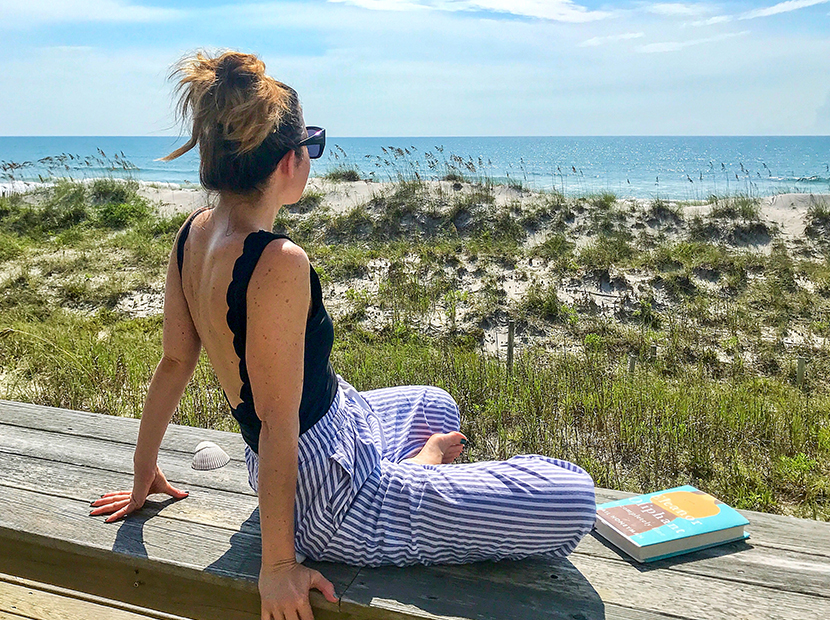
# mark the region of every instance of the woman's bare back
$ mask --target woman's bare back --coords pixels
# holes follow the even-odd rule
[[[245,240],[250,232],[228,232],[228,223],[213,209],[206,209],[196,215],[191,224],[189,234],[184,245],[184,256],[181,279],[183,292],[190,312],[191,318],[231,406],[235,408],[242,402],[239,395],[242,384],[239,372],[239,359],[233,345],[233,335],[227,321],[228,306],[227,294],[232,278],[234,264],[242,253]],[[276,244],[290,242],[286,240],[275,240]]]

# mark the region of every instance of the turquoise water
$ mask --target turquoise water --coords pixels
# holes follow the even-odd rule
[[[436,178],[455,170],[472,179],[489,178],[498,182],[512,182],[536,189],[556,189],[572,196],[609,191],[620,197],[696,200],[715,195],[742,193],[762,196],[781,192],[830,193],[830,136],[744,137],[454,137],[432,138],[340,138],[330,135],[325,155],[313,163],[312,174],[320,175],[341,164],[359,168],[362,176],[380,181],[418,174],[423,178]],[[198,155],[193,151],[171,163],[155,162],[185,140],[169,137],[0,137],[0,185],[18,181],[34,182],[56,176],[70,176],[77,179],[105,176],[127,177],[154,182],[198,183]],[[28,165],[9,167],[9,162]]]

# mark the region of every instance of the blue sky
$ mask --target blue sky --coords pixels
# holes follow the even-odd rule
[[[171,64],[190,50],[230,48],[259,54],[266,63],[269,74],[295,87],[302,97],[307,123],[323,125],[335,136],[629,135],[830,135],[830,0],[797,0],[757,2],[604,2],[569,0],[333,0],[250,2],[127,0],[0,0],[0,135],[176,135],[179,131],[172,116],[171,86],[165,79]]]

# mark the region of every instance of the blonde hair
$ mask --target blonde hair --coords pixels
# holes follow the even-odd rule
[[[283,155],[292,150],[303,152],[296,146],[302,138],[302,115],[298,97],[294,89],[266,75],[264,62],[254,55],[231,51],[222,52],[215,56],[200,51],[179,61],[171,71],[170,79],[175,80],[178,97],[177,112],[183,122],[192,121],[191,137],[188,142],[161,160],[170,161],[184,154],[198,144],[201,158],[200,175],[203,185],[209,189],[224,190],[245,193],[258,189],[273,171]]]

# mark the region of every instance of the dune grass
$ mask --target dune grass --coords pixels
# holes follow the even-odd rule
[[[812,341],[830,335],[830,260],[796,258],[784,244],[773,244],[768,255],[723,243],[697,239],[677,205],[652,204],[636,216],[609,194],[570,200],[552,192],[530,202],[496,204],[493,185],[484,184],[458,192],[432,191],[423,183],[406,181],[387,187],[369,202],[339,215],[329,211],[319,193],[281,212],[275,228],[286,231],[307,250],[326,287],[347,287],[336,321],[335,369],[360,389],[403,384],[435,384],[448,390],[459,402],[471,460],[503,458],[525,451],[567,458],[587,468],[599,486],[642,492],[690,482],[737,507],[829,520],[830,511],[830,351]],[[120,308],[123,300],[143,291],[159,291],[174,237],[185,216],[163,218],[126,183],[107,181],[99,184],[63,182],[34,194],[0,198],[0,398],[137,417],[154,367],[161,355],[161,316],[133,317]],[[217,379],[204,355],[173,420],[178,423],[234,430]],[[633,298],[609,316],[590,302],[562,299],[560,284],[568,278],[615,282],[621,272],[647,273],[652,293]],[[512,372],[481,348],[483,332],[509,319],[516,321],[518,335],[539,337],[518,350]],[[524,274],[526,289],[517,299],[505,293],[504,273]],[[810,357],[806,384],[795,386],[795,356]],[[649,245],[629,231],[651,218],[654,231]],[[754,208],[737,201],[734,214],[708,220],[743,218]],[[578,248],[570,239],[580,226],[594,239]],[[474,292],[462,288],[471,271],[481,284]],[[659,238],[668,225],[682,229],[680,237]],[[634,374],[625,369],[630,352],[638,358]],[[529,266],[544,264],[544,279]],[[803,338],[784,347],[794,333]]]

